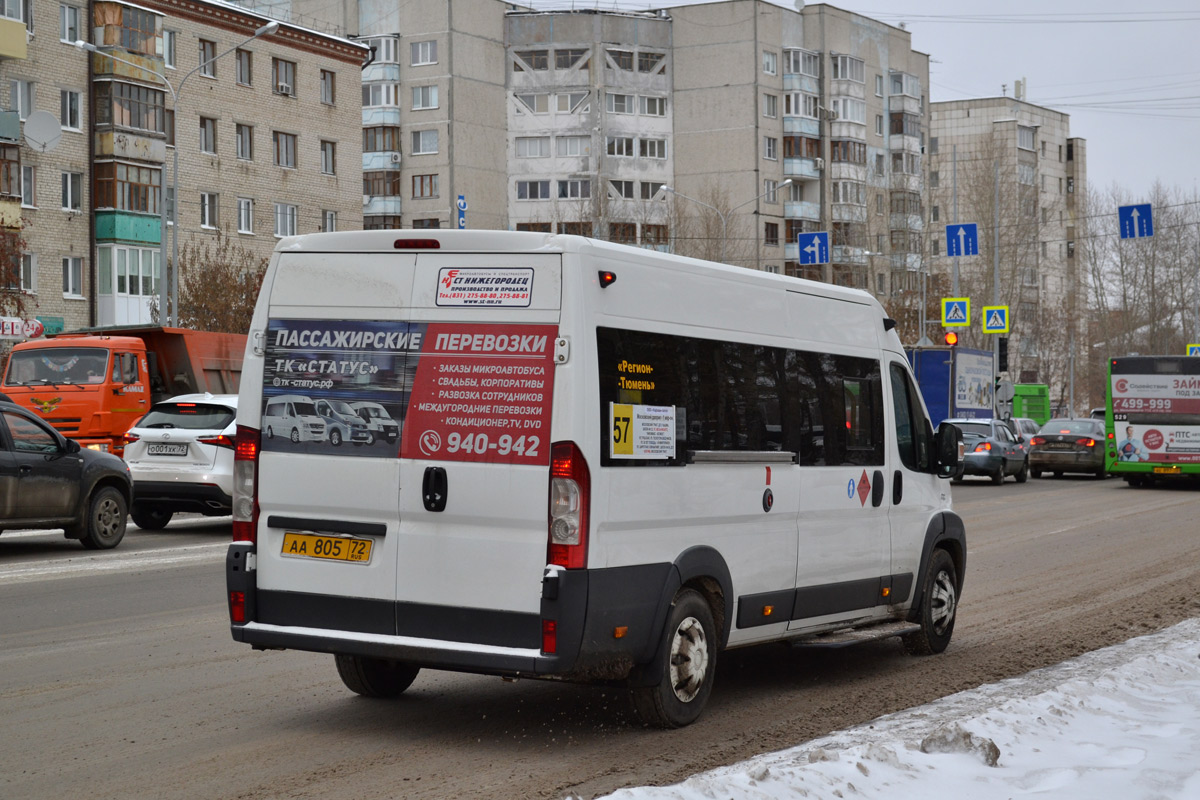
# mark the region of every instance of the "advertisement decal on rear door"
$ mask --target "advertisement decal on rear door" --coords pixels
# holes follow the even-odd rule
[[[401,456],[416,459],[546,465],[549,460],[549,437],[553,376],[553,357],[557,328],[552,325],[430,324],[425,332],[404,427]]]

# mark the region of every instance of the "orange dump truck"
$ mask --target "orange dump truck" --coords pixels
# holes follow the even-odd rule
[[[124,433],[156,402],[180,394],[195,392],[237,393],[247,336],[240,334],[215,333],[168,327],[124,326],[88,329],[19,344],[13,347],[5,372],[2,390],[9,399],[35,412],[65,436],[79,441],[82,446],[122,454]]]

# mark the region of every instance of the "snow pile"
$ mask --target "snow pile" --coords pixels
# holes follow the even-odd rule
[[[608,796],[613,800],[772,800],[788,798],[883,798],[969,795],[972,800],[1008,800],[1019,795],[1038,794],[1060,800],[1094,800],[1098,798],[1181,800],[1200,798],[1200,618],[1027,675],[961,693],[782,751],[701,774],[675,786],[624,789]]]

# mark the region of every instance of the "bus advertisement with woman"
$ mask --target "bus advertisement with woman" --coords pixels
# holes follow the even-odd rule
[[[1133,485],[1151,481],[1157,476],[1182,475],[1200,475],[1200,357],[1174,356],[1128,356],[1110,359],[1106,414],[1107,436],[1106,467],[1109,472],[1122,477]]]

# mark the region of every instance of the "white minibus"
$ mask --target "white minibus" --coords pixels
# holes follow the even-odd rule
[[[723,651],[779,640],[820,647],[897,635],[913,654],[939,653],[950,643],[963,583],[967,542],[946,481],[961,464],[961,434],[952,425],[933,430],[892,321],[865,292],[572,236],[521,232],[409,230],[315,234],[281,239],[266,273],[250,330],[238,406],[233,542],[226,562],[232,638],[260,649],[295,649],[333,654],[342,681],[358,694],[385,698],[406,691],[422,668],[621,685],[644,723],[670,729],[694,722],[711,692],[717,659]],[[286,436],[265,436],[263,415],[276,398],[296,394],[378,406],[401,427],[396,445],[316,452]]]

